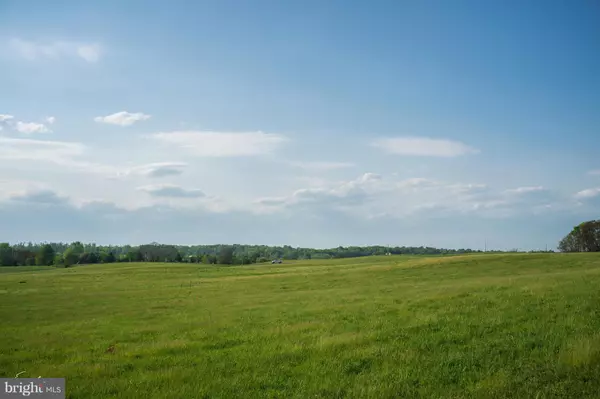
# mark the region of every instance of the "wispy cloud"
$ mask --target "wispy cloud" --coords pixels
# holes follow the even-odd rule
[[[80,143],[41,140],[8,138],[4,137],[0,137],[0,159],[11,159],[15,160],[19,159],[32,160],[53,160],[67,158],[82,155],[86,147]]]
[[[352,217],[370,217],[383,212],[391,217],[404,218],[414,214],[423,217],[448,216],[462,214],[475,214],[492,217],[502,217],[551,209],[547,205],[564,201],[554,193],[539,186],[523,187],[502,191],[494,190],[483,184],[473,183],[468,184],[458,183],[451,183],[422,178],[414,178],[399,180],[371,173],[366,173],[353,180],[338,182],[331,182],[327,185],[298,189],[288,196],[266,197],[255,201],[256,211],[262,213],[302,210],[313,212],[325,209],[349,212]]]
[[[600,187],[596,188],[591,188],[580,191],[575,194],[575,198],[578,199],[585,199],[594,198],[598,196],[600,196]]]
[[[99,116],[94,118],[94,122],[103,123],[116,125],[123,126],[129,126],[137,122],[147,120],[152,116],[140,112],[134,113],[130,113],[126,111],[122,111],[110,115],[104,116]]]
[[[478,153],[479,150],[457,141],[442,139],[436,139],[416,137],[395,137],[391,138],[381,138],[376,140],[371,143],[372,146],[390,154],[413,156],[452,157],[460,156],[467,154]]]
[[[528,186],[524,187],[520,187],[513,189],[509,189],[505,191],[505,193],[510,194],[523,194],[536,192],[545,191],[544,187],[540,186]]]
[[[183,171],[188,165],[187,163],[177,162],[162,162],[158,163],[153,163],[139,166],[129,169],[121,174],[124,175],[140,175],[153,178],[158,178],[170,176],[181,175]]]
[[[97,44],[78,44],[76,48],[77,50],[77,54],[86,61],[92,63],[96,62],[100,59],[101,53],[101,47]]]
[[[45,133],[50,133],[51,131],[47,126],[41,123],[29,122],[24,122],[18,121],[15,125],[15,129],[19,132],[24,134]]]
[[[0,114],[0,130],[4,127],[18,131],[20,133],[26,134],[43,133],[48,133],[53,132],[43,123],[29,122],[17,121],[13,115],[4,114]],[[55,117],[49,117],[44,119],[44,122],[51,124],[55,122]]]
[[[5,114],[0,114],[0,131],[3,130],[4,127],[8,127],[11,125],[14,118],[14,116]]]
[[[139,187],[138,190],[143,191],[154,197],[177,198],[201,198],[206,196],[202,190],[196,189],[186,189],[179,186],[173,185],[150,185],[148,186]]]
[[[353,207],[364,205],[371,200],[374,196],[383,192],[388,192],[394,189],[394,184],[391,182],[385,182],[380,175],[372,173],[366,173],[353,180],[338,182],[332,182],[328,185],[320,187],[310,187],[295,190],[291,195],[284,197],[272,197],[260,198],[254,202],[260,206],[273,207],[280,209],[284,207],[314,206],[323,207],[344,208],[352,206]]]
[[[271,134],[260,132],[245,132],[237,133],[221,132],[199,131],[176,131],[170,132],[152,134],[149,137],[162,143],[172,145],[180,148],[196,156],[209,157],[221,157],[254,156],[273,152],[286,142],[287,138],[277,134]]]
[[[85,43],[69,41],[31,41],[18,38],[12,38],[8,43],[10,48],[20,56],[29,60],[48,59],[57,60],[66,57],[73,57],[80,58],[89,63],[93,63],[98,62],[102,55],[102,49],[100,45],[96,43]]]
[[[356,166],[352,163],[346,162],[289,162],[291,166],[307,170],[316,171],[322,171],[339,169],[350,168]]]
[[[592,170],[588,172],[589,175],[600,176],[600,169],[596,170]]]
[[[43,162],[68,168],[73,171],[82,171],[104,175],[117,175],[119,168],[109,165],[98,164],[81,159],[86,153],[87,148],[83,143],[28,139],[18,139],[14,138],[0,137],[0,159],[16,161],[28,161]]]

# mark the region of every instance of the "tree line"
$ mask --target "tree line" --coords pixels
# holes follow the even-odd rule
[[[50,266],[71,266],[77,264],[112,263],[117,262],[177,262],[232,265],[241,265],[266,262],[276,259],[289,260],[346,258],[388,254],[427,255],[460,254],[483,251],[468,249],[444,249],[429,247],[404,247],[366,246],[337,247],[329,249],[295,248],[290,246],[236,245],[197,245],[187,246],[153,243],[137,246],[124,245],[120,246],[104,246],[91,243],[87,244],[77,241],[70,243],[18,243],[11,246],[9,243],[0,243],[0,266],[27,266],[31,265]]]

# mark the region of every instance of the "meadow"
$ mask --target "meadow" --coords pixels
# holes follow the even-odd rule
[[[0,377],[13,377],[22,371],[21,377],[66,377],[68,398],[461,398],[600,398],[600,255],[594,254],[483,254],[460,256],[396,256],[286,262],[282,264],[222,267],[190,264],[125,263],[81,266],[64,269],[5,267],[0,273]]]

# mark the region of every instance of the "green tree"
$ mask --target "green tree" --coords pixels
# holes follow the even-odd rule
[[[68,248],[64,251],[63,256],[63,261],[65,266],[68,267],[72,265],[80,262],[80,258],[84,253],[84,246],[81,242],[77,241],[70,244]]]
[[[116,262],[116,258],[113,252],[111,251],[110,251],[106,254],[105,261],[107,263],[112,263]]]
[[[50,244],[44,244],[41,248],[36,255],[35,260],[36,265],[45,266],[49,266],[53,264],[55,256],[55,252],[53,248]]]
[[[98,253],[96,252],[84,252],[79,256],[78,261],[79,264],[94,264],[99,262],[100,261],[100,257]]]
[[[54,258],[53,263],[55,266],[60,265],[64,265],[64,259],[62,255],[63,254],[55,254]]]
[[[22,247],[18,248],[13,247],[13,251],[14,263],[15,265],[24,266],[35,265],[36,253],[27,248],[34,248],[31,246],[26,247]]]
[[[218,261],[219,264],[232,264],[233,260],[234,250],[234,248],[230,246],[223,246],[219,252]]]
[[[16,264],[14,256],[12,247],[7,243],[0,243],[0,266],[15,266]]]
[[[111,251],[104,251],[99,254],[99,256],[100,262],[105,263],[112,263],[116,262],[116,258],[113,252]]]
[[[72,252],[78,256],[81,256],[85,251],[84,245],[81,242],[78,241],[74,242],[68,247],[72,249]]]
[[[131,250],[126,254],[127,260],[127,261],[132,262],[138,262],[143,260],[143,256],[140,250],[138,249],[134,249],[136,250]]]
[[[76,252],[72,247],[68,247],[63,254],[63,262],[66,267],[69,267],[75,264],[79,261],[79,256]]]
[[[573,228],[572,231],[559,242],[558,249],[562,252],[600,252],[600,220],[593,220],[591,221],[584,222]]]

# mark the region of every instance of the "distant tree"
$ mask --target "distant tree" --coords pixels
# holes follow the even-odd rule
[[[578,252],[580,248],[579,247],[579,243],[576,235],[572,231],[559,242],[558,247],[559,251],[564,252]]]
[[[243,265],[246,265],[254,263],[252,257],[248,255],[242,255],[239,259],[239,263]]]
[[[218,261],[219,264],[232,264],[234,255],[234,248],[230,246],[223,246],[219,252]]]
[[[106,253],[105,259],[104,259],[106,263],[111,263],[116,262],[116,258],[115,254],[111,251],[107,252],[109,253]]]
[[[14,257],[13,250],[9,243],[0,243],[0,266],[15,266],[16,264]]]
[[[142,255],[143,260],[149,262],[175,262],[181,255],[176,247],[172,245],[167,245],[156,243],[152,243],[150,244],[139,246],[139,250]]]
[[[82,252],[84,253],[80,254],[75,263],[80,264],[87,264],[92,263],[90,260],[91,253],[87,252]]]
[[[64,259],[62,255],[63,254],[55,254],[54,258],[53,263],[55,266],[60,265],[64,265]]]
[[[112,251],[102,251],[99,255],[99,261],[103,263],[112,263],[117,261],[116,257]]]
[[[37,263],[44,245],[50,245],[56,255],[53,264],[64,262],[68,265],[78,263],[87,263],[99,261],[106,263],[117,260],[121,262],[131,261],[172,262],[183,260],[190,262],[202,262],[206,264],[213,264],[224,262],[223,264],[239,264],[260,263],[277,259],[325,259],[359,257],[385,254],[389,252],[396,255],[406,254],[415,255],[423,255],[473,253],[478,251],[467,249],[442,249],[427,247],[352,246],[347,248],[342,246],[328,249],[298,248],[290,246],[243,245],[235,244],[230,246],[216,245],[206,245],[178,246],[153,243],[136,247],[128,245],[120,246],[102,246],[91,243],[85,244],[78,241],[71,243],[57,243],[39,244],[28,242],[11,245],[7,243],[0,244],[0,265],[22,265],[31,264],[33,258]],[[593,231],[588,228],[580,228],[581,240],[574,234],[564,240],[563,249],[576,251],[593,249]],[[231,263],[228,263],[228,256],[220,256],[223,250],[226,254],[232,250]],[[582,242],[588,241],[587,248]]]
[[[64,266],[68,267],[81,262],[81,260],[87,260],[87,255],[83,255],[85,251],[84,246],[81,242],[77,241],[70,244],[65,250],[62,255]]]
[[[138,249],[134,249],[136,250],[130,250],[126,255],[127,261],[132,262],[139,262],[143,260],[143,256],[140,250]]]
[[[63,254],[63,262],[66,267],[69,267],[75,264],[79,261],[79,256],[72,247],[68,247]]]
[[[570,233],[559,242],[558,249],[562,252],[600,252],[600,220],[592,220],[590,221],[584,222],[574,227]]]
[[[30,265],[35,265],[36,253],[32,251],[27,247],[13,248],[13,254],[15,265],[21,266]]]
[[[84,245],[81,242],[78,241],[74,242],[68,247],[71,248],[73,253],[78,256],[81,256],[85,251]]]
[[[36,265],[45,266],[49,266],[53,264],[55,256],[55,252],[53,248],[50,244],[46,244],[41,247],[36,256],[35,261]]]
[[[82,264],[94,264],[99,262],[100,260],[100,255],[96,252],[85,252],[80,255],[77,263]]]

